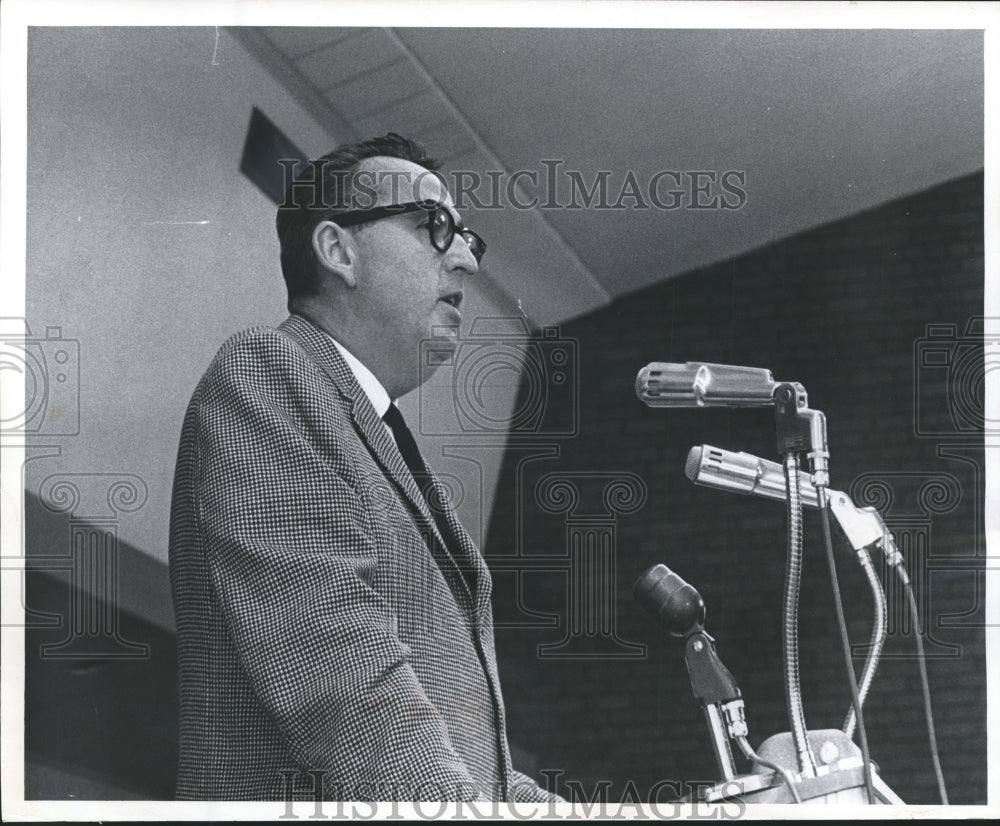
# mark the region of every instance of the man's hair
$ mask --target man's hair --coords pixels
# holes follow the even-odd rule
[[[391,132],[384,136],[341,146],[306,166],[289,187],[277,211],[276,226],[280,244],[280,260],[289,300],[299,296],[316,295],[319,285],[311,239],[314,228],[322,220],[351,209],[354,195],[351,179],[361,160],[378,156],[394,157],[412,162],[432,171],[439,169],[439,163],[429,156],[420,143]]]

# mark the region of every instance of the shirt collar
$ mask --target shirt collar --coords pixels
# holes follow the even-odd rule
[[[384,416],[391,403],[390,396],[382,384],[370,370],[338,341],[333,336],[328,336],[346,362],[380,418]]]

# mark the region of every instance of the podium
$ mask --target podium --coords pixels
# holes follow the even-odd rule
[[[774,735],[763,742],[757,751],[760,757],[788,769],[792,774],[802,804],[867,804],[863,764],[860,748],[839,729],[808,731],[809,745],[820,762],[815,777],[802,777],[796,770],[796,760],[790,732]],[[749,804],[779,804],[795,802],[783,778],[775,772],[768,771],[758,766],[755,772],[718,783],[704,791],[704,802],[715,803],[737,799]],[[903,805],[903,801],[882,780],[873,763],[872,776],[877,804]]]

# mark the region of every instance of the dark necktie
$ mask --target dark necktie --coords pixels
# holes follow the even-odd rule
[[[401,412],[395,404],[391,404],[382,418],[391,429],[398,448],[428,507],[431,512],[440,533],[447,543],[452,541],[452,536],[445,517],[443,504],[437,495],[428,496],[432,478],[430,472],[423,459],[418,446]]]
[[[451,543],[455,541],[444,514],[444,504],[437,495],[428,497],[427,493],[431,482],[431,476],[413,436],[407,425],[401,412],[395,404],[390,403],[389,407],[382,419],[389,425],[399,450],[425,501],[446,544]],[[467,573],[458,566],[461,574],[468,584],[469,578]],[[443,551],[454,560],[453,556],[446,547]]]
[[[416,442],[409,429],[401,412],[395,404],[390,404],[383,418],[391,430],[398,448],[411,474],[426,498],[425,488],[429,478],[428,471]]]

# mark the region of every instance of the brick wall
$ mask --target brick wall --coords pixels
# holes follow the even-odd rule
[[[982,175],[963,178],[633,294],[562,327],[560,334],[577,342],[576,380],[544,386],[547,405],[572,405],[578,389],[578,435],[515,434],[506,458],[485,550],[494,568],[498,649],[513,742],[524,769],[557,770],[592,791],[600,780],[612,781],[609,799],[619,799],[630,779],[642,794],[660,779],[714,780],[717,775],[703,718],[691,693],[679,642],[658,631],[631,601],[632,582],[650,565],[663,561],[699,589],[708,607],[707,627],[746,698],[753,745],[788,728],[781,674],[780,620],[785,561],[785,519],[782,504],[695,487],[683,475],[688,448],[702,442],[775,459],[772,413],[764,410],[649,410],[634,397],[635,372],[650,361],[704,361],[768,367],[777,379],[800,381],[828,419],[833,488],[851,492],[858,504],[887,505],[880,491],[893,497],[885,515],[905,545],[928,627],[925,642],[942,764],[953,804],[986,802],[984,610],[981,574],[983,438],[974,428],[982,403],[982,348],[965,334],[968,320],[983,313]],[[890,593],[890,640],[865,712],[873,755],[889,785],[910,804],[937,801],[914,659],[914,636],[897,593]],[[810,729],[840,727],[849,701],[816,513],[807,513],[806,552],[801,600],[801,668],[806,716]],[[841,585],[853,643],[863,646],[870,630],[870,597],[845,541],[835,530]],[[586,572],[569,561],[574,540],[596,536],[592,562],[604,555],[614,564]],[[553,473],[580,495],[574,507],[561,494]],[[938,330],[940,340],[924,345],[929,325],[956,325]],[[914,355],[928,347],[936,352],[923,367]],[[604,495],[617,484],[621,499]],[[588,603],[593,593],[611,602]],[[551,444],[560,455],[542,455]]]

